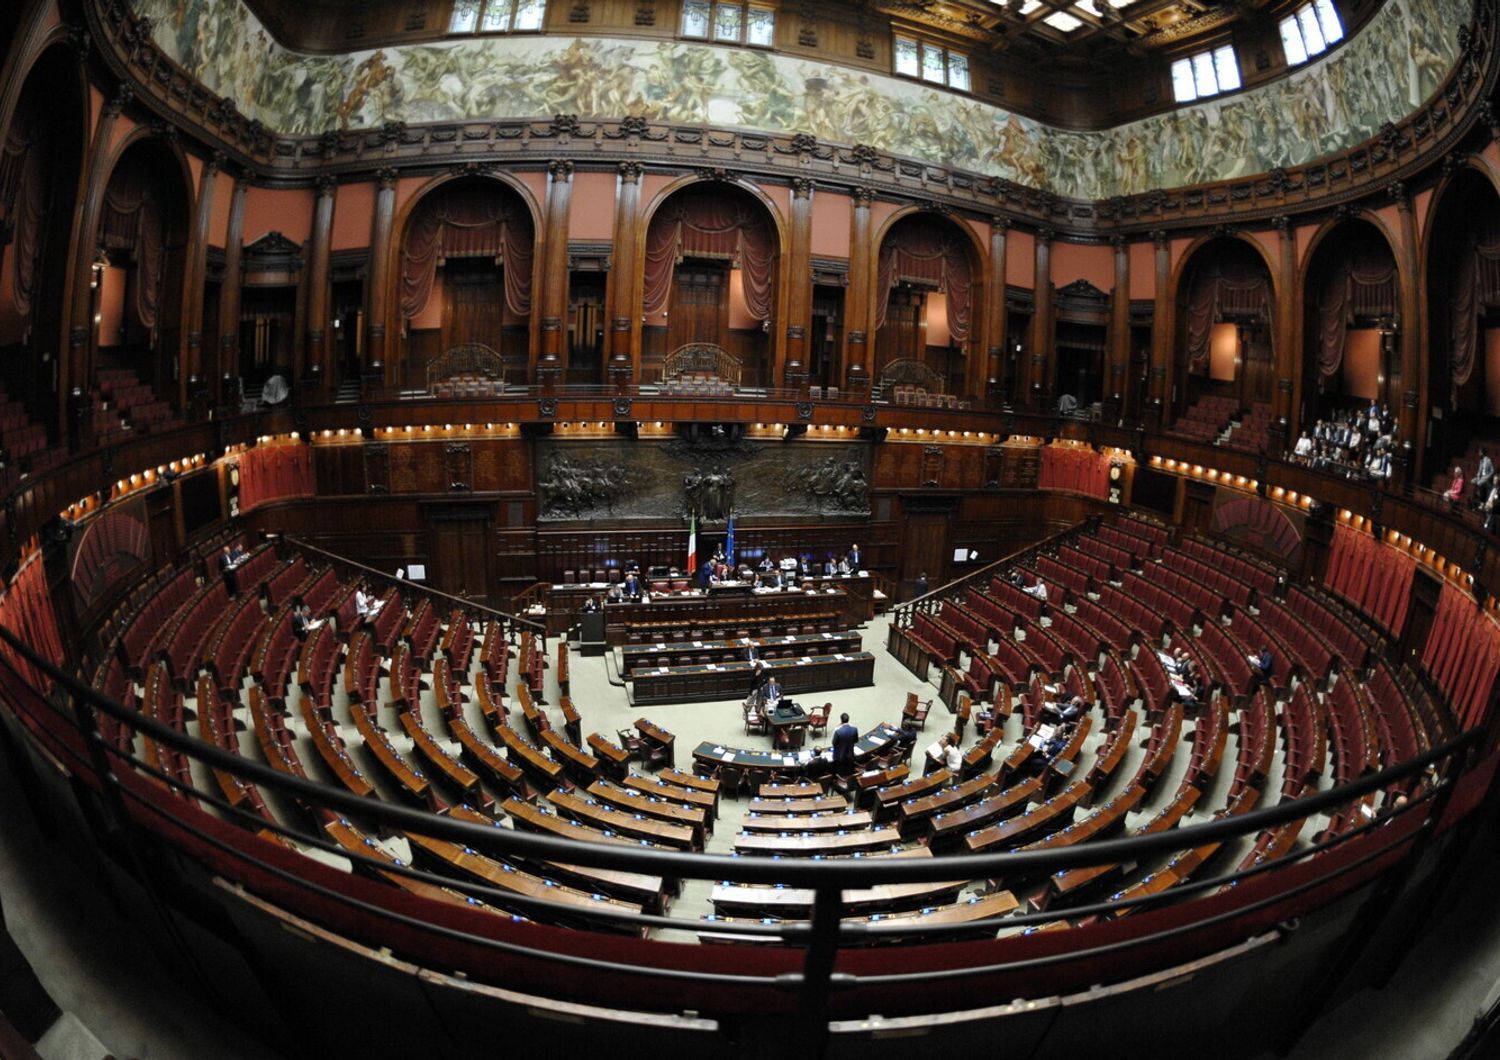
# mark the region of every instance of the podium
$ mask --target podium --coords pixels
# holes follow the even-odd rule
[[[584,656],[601,656],[605,650],[605,615],[603,609],[593,612],[584,612],[581,616],[581,651]]]

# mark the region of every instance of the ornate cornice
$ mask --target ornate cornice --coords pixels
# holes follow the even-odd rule
[[[1464,27],[1459,58],[1443,87],[1402,122],[1385,126],[1365,144],[1315,162],[1234,180],[1093,201],[1070,199],[1005,180],[890,154],[863,144],[846,146],[819,140],[804,132],[788,135],[677,125],[630,116],[611,121],[581,121],[573,114],[540,119],[409,126],[395,121],[374,129],[344,130],[300,138],[279,136],[241,114],[233,100],[216,97],[162,53],[128,4],[91,0],[83,5],[89,31],[105,66],[124,83],[106,107],[115,112],[132,102],[161,123],[220,153],[259,183],[312,185],[320,175],[366,180],[377,167],[397,167],[403,175],[424,176],[471,163],[507,168],[544,168],[547,160],[571,161],[580,167],[617,166],[628,181],[636,167],[752,179],[813,179],[820,188],[900,202],[932,202],[983,220],[1002,212],[1012,223],[1029,229],[1052,228],[1062,237],[1098,240],[1117,234],[1140,236],[1162,227],[1177,233],[1203,231],[1230,220],[1241,228],[1271,225],[1277,216],[1324,216],[1346,203],[1388,200],[1384,189],[1399,181],[1412,194],[1437,180],[1437,163],[1474,135],[1487,141],[1500,123],[1489,101],[1497,76],[1495,9],[1500,0],[1477,0],[1474,27]]]

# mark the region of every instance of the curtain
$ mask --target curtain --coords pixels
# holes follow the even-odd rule
[[[1325,586],[1363,611],[1394,636],[1400,636],[1405,624],[1416,566],[1415,558],[1351,527],[1338,525],[1335,529],[1328,567],[1324,576]]]
[[[1445,583],[1423,653],[1423,666],[1449,701],[1461,729],[1468,730],[1482,724],[1484,711],[1489,703],[1500,664],[1500,627],[1466,594],[1453,585]]]
[[[1324,282],[1319,304],[1319,338],[1317,358],[1320,374],[1324,379],[1337,374],[1341,369],[1348,326],[1357,319],[1387,318],[1398,322],[1399,295],[1396,268],[1387,247],[1370,245],[1354,248],[1342,263],[1330,271]]]
[[[0,623],[27,643],[40,655],[55,665],[62,666],[65,661],[62,643],[46,584],[43,564],[38,553],[24,563],[0,600]],[[37,690],[50,689],[50,680],[9,646],[0,643],[11,665]]]
[[[135,309],[141,325],[153,330],[157,323],[165,253],[164,213],[157,188],[149,170],[143,164],[121,167],[111,178],[105,196],[101,234],[101,241],[105,248],[130,253],[136,264],[136,281],[134,287]]]
[[[1190,373],[1207,374],[1209,366],[1212,326],[1228,316],[1240,318],[1250,317],[1268,322],[1273,318],[1269,278],[1259,266],[1251,262],[1227,261],[1200,271],[1194,279],[1186,309],[1187,341]]]
[[[262,503],[283,498],[315,495],[315,483],[310,446],[299,444],[259,446],[244,452],[239,459],[240,478],[239,503],[241,513],[248,512]]]
[[[460,184],[435,192],[423,200],[411,219],[402,249],[400,306],[403,319],[418,317],[428,305],[438,265],[447,258],[490,258],[502,264],[506,304],[511,313],[520,318],[529,315],[532,303],[534,230],[528,210],[500,185]]]
[[[945,227],[922,219],[898,225],[882,243],[878,265],[876,330],[885,323],[889,299],[889,291],[904,279],[934,285],[947,294],[949,327],[954,345],[961,346],[967,342],[971,329],[972,307],[972,273],[968,255],[961,239]]]
[[[1042,489],[1053,489],[1082,493],[1102,499],[1108,497],[1108,459],[1105,455],[1086,448],[1048,446],[1042,449],[1038,486]]]
[[[36,289],[46,220],[47,190],[47,169],[44,145],[34,131],[30,110],[19,112],[5,143],[0,150],[0,200],[10,204],[10,215],[13,219],[14,266],[13,273],[13,299],[16,310],[23,317],[29,314]]]
[[[659,317],[668,307],[675,268],[686,257],[704,257],[730,260],[741,269],[746,306],[751,317],[763,321],[771,319],[774,311],[776,251],[775,240],[763,212],[739,197],[706,190],[691,189],[671,198],[653,217],[646,238],[643,311],[648,318]]]
[[[1479,357],[1481,338],[1481,317],[1489,306],[1500,304],[1500,226],[1491,221],[1457,251],[1453,265],[1453,287],[1450,298],[1451,326],[1451,401],[1456,405],[1460,391],[1470,380]]]

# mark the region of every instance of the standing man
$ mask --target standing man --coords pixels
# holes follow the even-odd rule
[[[849,567],[852,572],[857,574],[862,568],[862,556],[858,543],[853,543],[847,555],[847,560]]]
[[[842,713],[840,719],[841,724],[832,734],[832,744],[835,772],[845,775],[853,771],[855,763],[854,748],[859,735],[857,728],[851,724],[848,713]]]
[[[926,571],[921,571],[918,576],[914,584],[914,597],[921,597],[926,595],[929,591],[929,583]]]

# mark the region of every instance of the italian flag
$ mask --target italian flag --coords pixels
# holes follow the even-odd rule
[[[690,520],[687,554],[686,570],[689,575],[695,573],[697,568],[697,549],[696,516],[694,513]]]

